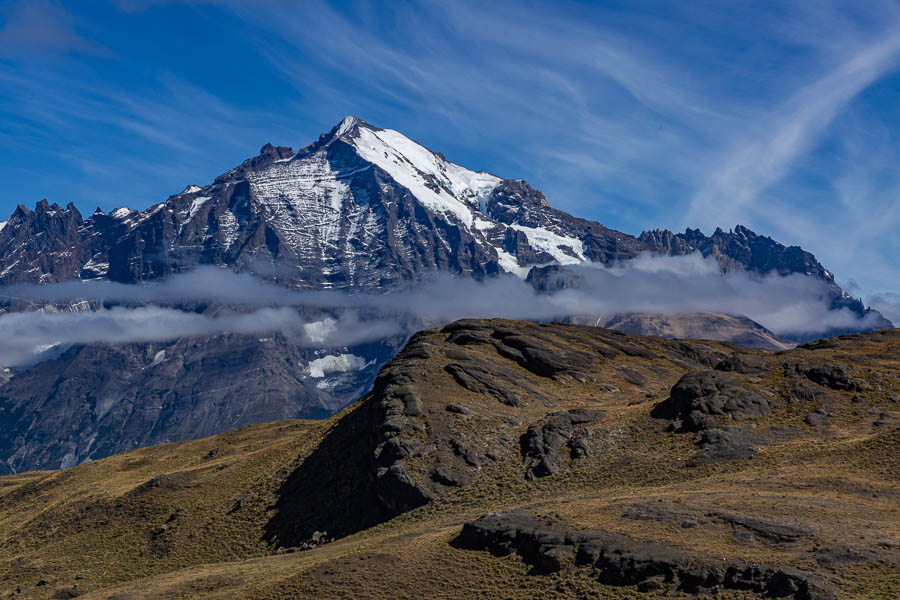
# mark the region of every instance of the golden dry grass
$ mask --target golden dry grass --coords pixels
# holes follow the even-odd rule
[[[461,388],[443,368],[450,359],[434,358],[423,361],[416,384],[428,408],[439,410],[449,401],[467,405],[477,414],[458,426],[470,436],[507,434],[511,442],[497,461],[482,468],[475,483],[370,529],[308,551],[279,554],[263,538],[280,485],[347,411],[325,422],[283,422],[253,426],[206,439],[137,450],[57,473],[30,473],[0,478],[0,596],[25,586],[27,598],[50,598],[72,592],[87,598],[589,598],[662,597],[598,584],[587,569],[574,569],[551,576],[533,576],[519,558],[455,549],[449,543],[465,523],[489,511],[527,507],[579,529],[597,529],[670,544],[693,554],[750,562],[766,562],[813,570],[831,580],[847,598],[900,598],[900,573],[897,563],[873,561],[824,567],[813,560],[813,550],[827,544],[877,549],[884,555],[900,556],[900,430],[896,421],[874,427],[879,411],[895,411],[900,387],[900,340],[861,336],[849,338],[831,349],[790,351],[851,365],[854,375],[871,384],[865,392],[824,391],[820,400],[784,403],[770,416],[755,422],[755,432],[791,427],[793,434],[759,449],[753,459],[696,465],[690,458],[698,451],[691,434],[671,433],[648,413],[686,370],[665,357],[650,359],[622,355],[599,364],[592,380],[548,380],[513,365],[536,389],[553,400],[550,408],[535,402],[517,409]],[[594,452],[564,473],[526,482],[517,437],[547,412],[580,407],[603,410],[606,418],[592,426]],[[813,534],[792,544],[776,544],[757,536],[739,540],[731,525],[716,521],[687,529],[674,522],[623,519],[622,514],[631,504],[653,502],[702,514],[716,509],[808,528]],[[760,376],[744,376],[748,385],[776,396],[784,391],[784,373],[777,369]],[[835,425],[820,432],[805,425],[803,417],[825,402]],[[619,366],[638,370],[648,378],[644,387],[625,382]],[[485,361],[498,360],[489,347],[466,347]],[[728,355],[732,348],[712,342],[690,343]],[[428,466],[409,464],[414,477],[424,476]],[[720,593],[721,598],[753,598],[742,592]],[[655,338],[639,338],[651,348],[663,343]],[[620,392],[606,392],[599,384],[613,384]],[[775,364],[776,354],[760,352]]]

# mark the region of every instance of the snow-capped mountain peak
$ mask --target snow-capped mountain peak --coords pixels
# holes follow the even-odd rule
[[[0,284],[104,278],[125,283],[159,278],[201,263],[277,274],[278,283],[310,289],[385,289],[414,282],[436,271],[483,278],[505,272],[528,278],[538,286],[553,285],[553,270],[560,265],[595,262],[611,265],[647,251],[678,255],[696,251],[717,257],[724,268],[745,267],[761,272],[803,273],[834,286],[837,307],[848,305],[862,315],[863,303],[844,299],[830,274],[808,252],[783,246],[743,228],[706,237],[696,229],[678,235],[667,231],[645,232],[639,239],[553,208],[542,193],[521,180],[506,179],[457,165],[399,132],[376,127],[350,115],[296,154],[290,147],[265,144],[257,154],[203,186],[191,186],[142,212],[124,207],[84,219],[73,205],[64,208],[41,201],[33,212],[20,206],[0,232]]]
[[[365,122],[352,115],[347,115],[332,131],[332,135],[335,137],[340,137],[348,133],[355,127],[361,123],[367,125]]]
[[[499,177],[483,172],[476,172],[451,162],[438,153],[432,151],[397,131],[377,128],[354,116],[347,116],[324,137],[325,145],[340,140],[352,146],[363,160],[375,165],[390,175],[397,183],[406,188],[429,210],[453,216],[468,227],[472,227],[479,212],[483,213],[486,202],[491,193],[503,180]]]

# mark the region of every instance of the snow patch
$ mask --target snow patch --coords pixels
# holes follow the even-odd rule
[[[482,231],[493,229],[501,225],[495,222],[489,221],[484,220],[476,217],[474,223],[475,228]]]
[[[358,122],[356,118],[352,116],[346,116],[340,123],[335,134],[335,137],[339,137],[343,135],[352,129]]]
[[[529,244],[536,249],[544,251],[551,255],[560,265],[578,264],[585,261],[583,246],[582,242],[575,238],[563,236],[542,228],[535,228],[512,224],[511,227],[526,234]],[[563,245],[569,247],[578,257],[574,257],[562,250]]]
[[[205,203],[212,198],[209,196],[199,196],[194,199],[189,210],[185,220],[181,227],[182,231],[187,224],[191,222],[196,215]]]
[[[198,192],[202,189],[199,186],[195,185],[188,185],[181,194],[189,194]]]
[[[2,231],[5,227],[7,223],[7,221],[0,221],[0,231]]]
[[[109,263],[103,260],[102,255],[98,254],[87,262],[82,268],[82,270],[91,272],[96,277],[107,276],[109,269]]]
[[[121,207],[116,209],[109,213],[109,216],[115,219],[120,220],[126,218],[133,213],[138,212],[126,207]]]
[[[318,152],[303,159],[270,165],[267,169],[249,175],[252,196],[265,213],[272,217],[268,219],[284,242],[300,254],[301,260],[325,259],[327,254],[336,250],[334,243],[340,238],[342,219],[353,220],[364,213],[367,207],[348,203],[351,198],[351,188],[345,181],[359,171],[334,171],[328,160],[326,152]]]
[[[527,267],[520,266],[516,258],[508,252],[499,248],[495,248],[498,256],[498,264],[505,272],[513,274],[520,278],[525,279],[531,267]]]
[[[374,363],[374,361],[366,362],[364,358],[351,354],[340,354],[336,355],[330,355],[315,359],[307,365],[307,370],[310,376],[314,378],[324,378],[328,373],[354,371],[363,369]]]
[[[166,359],[166,350],[161,350],[156,353],[152,362],[149,366],[150,367],[156,366],[162,362]]]
[[[238,238],[240,233],[240,228],[236,218],[231,212],[226,211],[218,219],[219,230],[225,248],[230,248]]]
[[[63,457],[60,462],[60,469],[67,469],[76,466],[77,462],[75,453],[71,451],[66,453]]]

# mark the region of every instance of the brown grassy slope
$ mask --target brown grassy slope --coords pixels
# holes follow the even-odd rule
[[[707,369],[738,350],[734,345],[622,335],[587,327],[493,321],[422,333],[386,369],[374,392],[342,414],[322,423],[285,422],[247,428],[208,439],[139,450],[60,472],[0,477],[0,594],[25,586],[27,597],[45,598],[85,592],[87,597],[208,598],[367,597],[636,597],[635,587],[601,586],[589,569],[571,567],[551,575],[531,575],[521,558],[453,548],[450,543],[464,524],[487,512],[523,507],[577,530],[596,530],[665,543],[697,557],[769,563],[801,569],[822,579],[843,597],[890,598],[900,597],[900,512],[900,434],[895,414],[900,393],[900,335],[895,331],[842,338],[784,353],[739,349],[764,361],[760,372],[733,375],[773,405],[768,417],[719,423],[743,427],[754,436],[752,456],[711,462],[699,459],[694,434],[670,431],[669,422],[649,415],[685,372]],[[579,428],[588,455],[572,460],[567,446],[556,474],[528,480],[519,438],[548,414],[575,408],[603,412],[602,418]],[[782,366],[798,359],[812,365],[843,365],[853,390],[831,389]],[[449,364],[483,365],[494,388],[467,389],[446,369]],[[314,549],[278,555],[278,547],[300,544],[314,530],[350,535]],[[509,352],[514,336],[531,340],[548,353],[535,363]],[[384,441],[406,440],[407,455],[387,460]],[[404,471],[406,488],[383,475],[386,466]],[[497,389],[515,395],[520,406],[501,403]],[[819,408],[829,422],[805,423]],[[745,592],[726,591],[723,597],[754,597]],[[640,597],[672,597],[664,590]],[[431,499],[416,509],[417,498]]]

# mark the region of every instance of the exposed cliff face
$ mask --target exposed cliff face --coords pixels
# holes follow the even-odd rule
[[[739,224],[730,233],[718,228],[709,238],[696,229],[687,229],[682,235],[666,230],[643,231],[638,239],[651,251],[674,256],[684,255],[697,251],[703,255],[715,258],[725,272],[741,268],[762,275],[773,273],[784,276],[794,274],[805,275],[828,283],[830,306],[834,309],[846,308],[863,317],[873,312],[865,306],[861,300],[850,297],[835,282],[833,274],[822,266],[812,254],[797,246],[785,246],[766,236],[759,235]],[[874,329],[890,328],[892,323],[880,317]],[[828,334],[837,335],[845,331],[835,331]]]
[[[299,347],[281,335],[262,337],[247,335],[229,334],[182,338],[174,342],[117,346],[102,344],[72,347],[55,359],[44,361],[0,385],[0,456],[7,469],[14,472],[32,469],[64,468],[134,448],[211,435],[250,424],[290,418],[325,418],[365,392],[379,365],[396,351],[388,342],[322,352]]]

